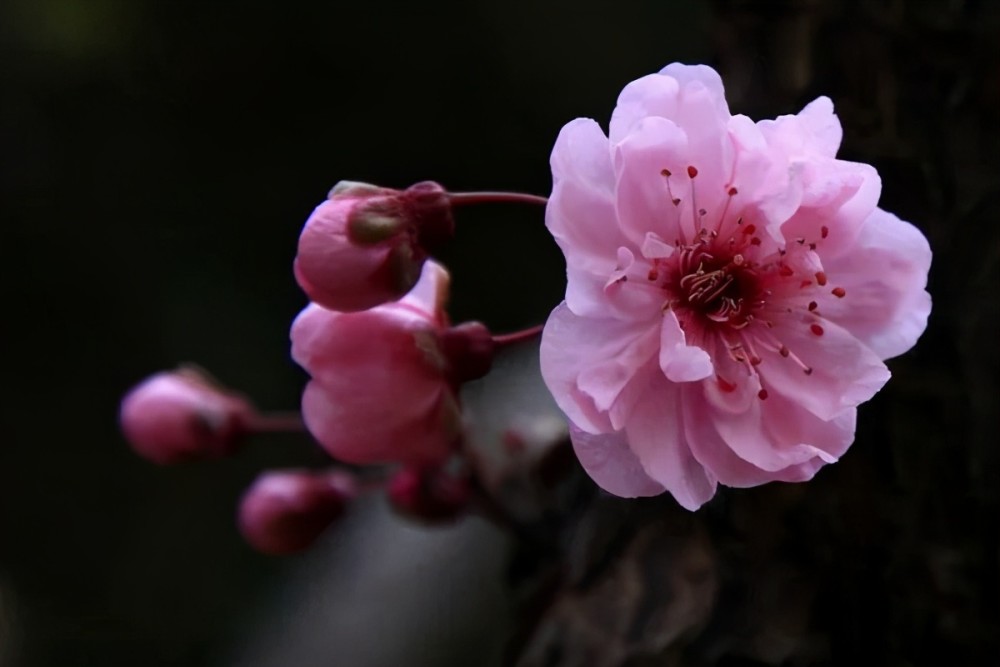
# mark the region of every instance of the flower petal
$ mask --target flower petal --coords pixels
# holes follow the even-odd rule
[[[777,391],[823,420],[830,420],[872,398],[890,377],[889,371],[875,353],[845,329],[827,320],[821,321],[822,336],[812,333],[810,321],[790,314],[782,319],[776,318],[773,334],[812,371],[808,374],[791,357],[784,358],[776,352],[763,353],[764,362],[757,367],[767,391]]]
[[[609,136],[612,144],[616,144],[633,132],[638,124],[645,118],[655,116],[670,119],[676,113],[678,92],[680,88],[678,81],[672,77],[659,74],[650,74],[627,84],[619,95],[609,126]]]
[[[671,309],[664,313],[660,334],[660,340],[659,363],[666,377],[673,382],[689,382],[701,380],[712,375],[714,371],[712,360],[708,353],[700,347],[688,345],[676,315]]]
[[[444,310],[449,295],[450,283],[450,275],[444,267],[436,262],[428,260],[423,265],[419,279],[412,289],[396,304],[388,304],[384,307],[390,309],[401,304],[405,306],[405,310],[415,309],[417,313],[424,313],[427,319],[438,324],[443,324]]]
[[[639,122],[636,130],[615,146],[613,156],[616,174],[616,212],[623,233],[636,247],[641,247],[648,232],[654,232],[669,243],[679,238],[687,238],[694,235],[693,220],[694,211],[689,196],[690,180],[685,172],[688,161],[687,135],[670,120],[657,117],[648,117]],[[672,195],[681,201],[675,206],[672,202]],[[670,172],[671,176],[664,176],[664,170]]]
[[[759,468],[736,454],[719,434],[715,426],[715,419],[710,404],[692,388],[681,392],[685,435],[694,457],[724,485],[739,488],[747,488],[774,481],[798,482],[810,479],[824,462],[818,457],[803,463],[772,471]]]
[[[831,298],[822,304],[822,311],[827,318],[838,323],[857,337],[884,360],[909,351],[925,329],[931,306],[931,299],[925,288],[932,255],[927,240],[916,227],[881,209],[876,209],[868,218],[859,235],[856,248],[827,263],[825,268],[830,279],[845,290],[846,296],[840,299]]]
[[[616,249],[626,243],[618,228],[614,205],[614,174],[612,169],[608,139],[595,121],[588,119],[575,119],[561,129],[551,156],[554,186],[546,208],[546,225],[564,253],[568,265],[606,276],[614,266]]]
[[[610,319],[585,318],[575,315],[564,302],[551,313],[543,331],[540,350],[542,376],[559,406],[569,418],[583,430],[592,433],[610,432],[613,428],[606,413],[630,378],[644,362],[656,354],[657,332],[653,327],[637,327],[635,322]]]
[[[590,477],[604,490],[619,497],[629,498],[655,496],[664,492],[663,486],[651,479],[644,471],[639,461],[629,448],[624,432],[616,432],[596,435],[585,432],[571,423],[570,428],[571,441],[575,452],[581,464]]]
[[[728,447],[738,456],[754,466],[767,471],[780,471],[792,466],[804,464],[817,457],[828,463],[836,461],[853,442],[856,410],[850,409],[830,421],[819,419],[792,400],[772,391],[767,399],[759,400],[743,413],[718,413],[713,421],[719,434]]]
[[[716,489],[716,478],[695,459],[687,446],[682,419],[679,387],[660,377],[653,385],[648,393],[637,403],[625,431],[631,448],[641,463],[647,475],[667,489],[682,507],[693,511],[712,498]]]
[[[408,393],[407,400],[393,401],[380,393],[374,385],[330,388],[314,380],[308,383],[302,396],[302,415],[308,430],[331,455],[345,462],[364,464],[397,462],[410,463],[439,463],[448,457],[460,432],[460,415],[454,400],[444,385]]]
[[[810,103],[796,115],[784,115],[772,120],[763,120],[758,124],[771,142],[780,146],[783,152],[793,157],[810,156],[835,157],[842,139],[842,129],[838,118],[833,111],[833,102],[827,97],[821,96]]]

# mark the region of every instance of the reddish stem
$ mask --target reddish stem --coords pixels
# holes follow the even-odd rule
[[[546,197],[530,194],[509,192],[496,192],[484,191],[480,192],[448,193],[449,200],[454,205],[492,203],[515,203],[536,204],[545,205],[548,200]]]
[[[498,348],[515,344],[528,340],[537,336],[543,331],[544,325],[540,324],[526,329],[510,333],[491,337],[494,345]]]

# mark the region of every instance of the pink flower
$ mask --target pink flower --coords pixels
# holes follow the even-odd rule
[[[844,454],[854,438],[856,406],[872,397],[890,377],[883,360],[906,352],[924,331],[931,304],[925,285],[932,252],[918,229],[877,207],[881,181],[872,166],[835,159],[842,131],[829,99],[821,96],[796,115],[758,122],[730,114],[719,75],[709,67],[674,64],[630,84],[621,93],[606,136],[594,120],[576,119],[562,129],[551,156],[554,187],[545,223],[566,255],[568,281],[566,299],[552,313],[543,332],[541,362],[544,379],[571,423],[571,436],[580,461],[596,482],[610,493],[630,497],[670,492],[684,508],[696,509],[713,496],[718,484],[746,488],[774,480],[803,481]]]
[[[176,371],[158,373],[145,380],[130,391],[122,401],[120,412],[121,428],[128,442],[139,455],[158,464],[171,464],[194,460],[220,458],[234,453],[242,443],[244,436],[250,431],[257,414],[252,405],[241,396],[216,385],[210,378],[190,367]]]
[[[453,222],[447,193],[437,183],[423,182],[401,191],[361,183],[341,182],[331,190],[328,200],[319,205],[309,217],[301,234],[294,269],[296,279],[311,300],[333,310],[344,311],[362,310],[399,298],[410,290],[418,279],[428,248],[440,243],[452,234]]]
[[[302,410],[307,428],[333,457],[356,464],[395,462],[428,464],[441,462],[451,454],[461,434],[461,415],[456,391],[459,383],[486,373],[492,356],[492,339],[486,328],[476,322],[450,328],[443,308],[448,292],[448,274],[440,265],[428,260],[417,285],[402,300],[359,313],[337,313],[311,303],[295,320],[291,333],[293,358],[313,376],[303,393]]]
[[[299,552],[311,546],[327,527],[344,513],[348,504],[357,494],[357,483],[351,475],[342,471],[313,472],[305,471],[270,471],[262,474],[246,492],[240,504],[238,521],[241,532],[248,543],[260,552],[277,555]]]

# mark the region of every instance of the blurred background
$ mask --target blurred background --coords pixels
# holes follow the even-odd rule
[[[297,235],[308,213],[340,178],[400,187],[431,178],[454,190],[549,191],[548,153],[561,125],[581,115],[607,122],[621,86],[672,61],[711,63],[724,77],[731,110],[759,118],[795,112],[818,94],[830,95],[845,128],[842,157],[874,163],[884,178],[882,206],[921,227],[935,252],[930,285],[936,308],[918,348],[890,364],[895,380],[861,412],[858,442],[842,463],[824,471],[806,493],[838,499],[810,524],[841,536],[824,546],[834,557],[819,592],[828,659],[838,664],[995,665],[1000,601],[998,318],[1000,247],[1000,4],[982,0],[631,1],[245,2],[126,0],[4,0],[0,5],[0,203],[4,348],[3,436],[0,440],[0,666],[497,664],[513,612],[504,592],[507,544],[499,533],[474,519],[454,529],[429,531],[393,522],[377,502],[362,507],[312,555],[278,560],[254,554],[240,539],[232,519],[240,492],[263,467],[322,464],[310,443],[283,437],[262,438],[236,461],[160,470],[131,455],[115,428],[118,399],[132,385],[153,371],[194,360],[268,409],[295,407],[304,376],[288,359],[288,326],[305,301],[290,273]],[[482,320],[499,332],[539,323],[562,297],[564,266],[537,210],[509,207],[460,212],[457,239],[442,258],[454,273],[453,317]],[[757,655],[730,664],[808,664]]]

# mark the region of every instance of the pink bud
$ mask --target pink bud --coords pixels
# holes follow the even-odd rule
[[[355,479],[345,471],[310,472],[306,471],[272,471],[263,473],[245,493],[240,504],[238,522],[241,533],[251,546],[262,553],[277,555],[300,552],[311,546],[327,527],[342,515],[352,498],[357,495],[357,484]]]
[[[150,377],[131,390],[122,401],[120,412],[120,424],[127,441],[140,456],[159,464],[173,464],[193,460],[219,458],[232,454],[238,449],[249,424],[256,414],[252,405],[241,396],[215,385],[210,378],[193,369],[183,369],[176,371],[162,372]]]
[[[448,195],[440,185],[430,182],[419,183],[401,191],[361,183],[341,182],[330,192],[329,199],[317,207],[307,221],[300,237],[294,268],[296,279],[312,301],[332,310],[347,312],[363,310],[397,299],[407,293],[417,281],[429,250],[437,246],[452,236],[453,223]]]
[[[448,329],[442,332],[440,338],[443,351],[451,366],[453,376],[456,382],[471,381],[482,377],[488,373],[492,365],[495,345],[490,331],[480,322],[469,322]]]
[[[462,433],[462,424],[457,392],[458,382],[481,373],[488,367],[488,334],[482,324],[448,329],[443,307],[447,297],[448,273],[432,260],[424,265],[420,282],[403,299],[362,312],[341,313],[312,304],[297,317],[291,332],[293,358],[313,376],[303,394],[302,411],[305,424],[314,437],[336,459],[357,464],[388,463],[431,465],[440,463],[452,455]]]
[[[452,521],[461,516],[469,504],[471,496],[471,484],[468,476],[450,474],[438,468],[409,467],[401,470],[394,475],[387,486],[387,495],[391,504],[396,511],[411,518],[431,523]]]

